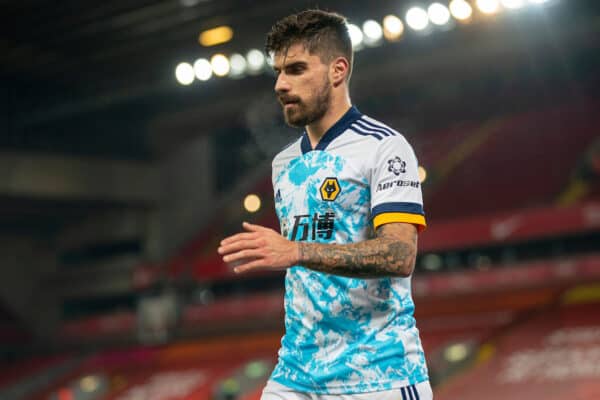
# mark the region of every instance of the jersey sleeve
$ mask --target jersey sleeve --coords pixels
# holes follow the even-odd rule
[[[426,227],[426,223],[422,197],[421,186],[418,174],[418,163],[413,149],[402,135],[388,137],[382,141],[377,149],[371,171],[371,218],[375,229],[387,223],[400,222],[414,224],[420,232]]]

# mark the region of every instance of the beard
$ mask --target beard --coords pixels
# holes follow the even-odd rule
[[[294,106],[288,108],[284,107],[283,111],[285,122],[292,127],[301,128],[306,126],[322,118],[326,113],[330,105],[331,95],[331,91],[328,77],[325,81],[317,90],[313,98],[310,102],[297,98],[295,100]]]

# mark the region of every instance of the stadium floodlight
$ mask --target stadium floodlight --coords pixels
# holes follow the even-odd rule
[[[434,3],[429,6],[427,11],[429,19],[434,25],[440,26],[444,25],[448,23],[450,19],[450,13],[447,7],[442,4],[438,3]]]
[[[233,78],[237,78],[241,77],[245,74],[247,66],[246,58],[240,54],[235,53],[230,56],[229,62],[230,64],[229,76]]]
[[[417,31],[422,31],[428,26],[429,22],[429,18],[427,12],[423,8],[417,7],[412,7],[407,11],[406,16],[406,21],[409,27]]]
[[[202,46],[207,47],[214,46],[228,42],[233,38],[233,29],[228,26],[219,26],[214,28],[201,32],[198,39],[199,42]]]
[[[476,4],[478,8],[482,13],[487,14],[493,14],[498,12],[499,10],[499,1],[497,0],[477,0]]]
[[[189,85],[193,82],[195,78],[194,69],[192,65],[186,62],[181,62],[183,63],[178,64],[175,70],[175,75],[178,82],[182,85]]]
[[[450,12],[454,18],[460,21],[466,21],[471,17],[472,13],[472,8],[470,4],[464,0],[452,0],[449,5]]]
[[[213,71],[216,76],[222,77],[227,75],[230,70],[230,63],[228,59],[225,55],[221,54],[216,54],[211,57],[210,63]]]
[[[524,1],[522,0],[501,0],[502,5],[506,8],[509,9],[516,9],[520,8],[524,5]]]
[[[352,44],[352,46],[355,51],[361,49],[363,44],[364,36],[362,31],[357,25],[351,24],[347,24],[347,27],[348,31]]]
[[[364,40],[365,44],[370,45],[374,45],[379,44],[383,36],[383,30],[380,24],[373,20],[366,20],[363,25],[362,30],[364,34]]]
[[[393,15],[388,15],[383,18],[383,34],[386,40],[390,41],[394,41],[399,40],[402,35],[404,31],[404,25],[401,20],[397,16]]]
[[[247,69],[249,73],[254,74],[260,73],[264,69],[266,61],[263,52],[257,49],[252,49],[246,54],[247,65]]]
[[[196,78],[202,81],[206,81],[210,79],[213,73],[211,63],[207,59],[201,58],[196,60],[193,66]]]

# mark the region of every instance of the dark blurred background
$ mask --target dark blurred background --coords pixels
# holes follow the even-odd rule
[[[221,238],[239,230],[243,219],[277,228],[270,178],[270,159],[300,132],[285,126],[273,95],[274,77],[262,50],[266,33],[276,19],[310,6],[337,11],[349,17],[357,51],[351,86],[352,102],[364,113],[387,123],[407,136],[419,158],[428,228],[420,237],[420,251],[413,279],[416,313],[437,399],[600,399],[600,171],[600,2],[589,0],[532,0],[374,1],[152,0],[60,1],[0,1],[0,399],[257,399],[274,362],[283,327],[283,275],[279,273],[232,274],[215,252]]]

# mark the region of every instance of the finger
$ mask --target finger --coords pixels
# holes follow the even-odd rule
[[[232,263],[238,261],[242,259],[252,258],[253,259],[262,258],[263,254],[261,250],[255,249],[246,249],[248,250],[243,250],[233,253],[227,255],[223,257],[223,261],[227,263]]]
[[[243,228],[249,231],[253,232],[268,231],[272,229],[260,225],[252,224],[247,222],[243,222],[242,227],[243,225]]]
[[[221,246],[227,244],[241,240],[249,240],[254,239],[256,238],[256,234],[252,232],[242,232],[244,233],[239,233],[228,237],[222,240],[220,243]]]
[[[254,249],[260,247],[258,240],[254,239],[255,240],[240,240],[227,244],[219,246],[217,250],[219,254],[223,255],[227,254],[241,250],[248,249]]]
[[[267,266],[265,265],[263,260],[255,260],[248,263],[242,264],[235,267],[234,270],[235,273],[242,273],[254,270],[266,268]]]

